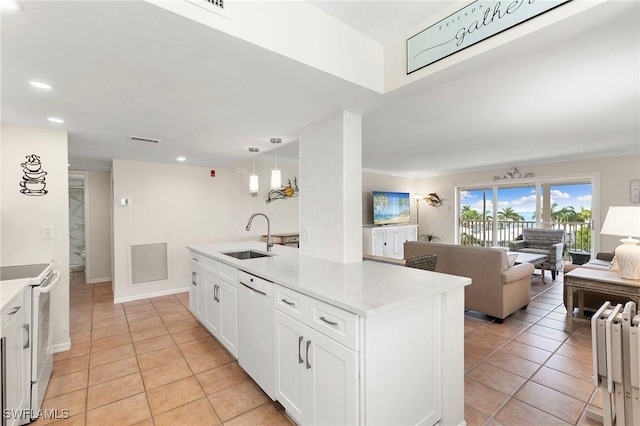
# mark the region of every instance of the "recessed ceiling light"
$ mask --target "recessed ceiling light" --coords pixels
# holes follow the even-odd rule
[[[0,0],[0,9],[5,10],[10,10],[14,11],[19,9],[19,5],[17,1],[11,0]]]
[[[49,84],[44,82],[38,81],[30,81],[30,85],[37,88],[45,90],[51,90],[54,88]]]
[[[61,124],[64,123],[64,120],[59,118],[51,117],[49,117],[48,120],[49,121],[53,123]]]
[[[176,158],[176,160],[181,162],[186,161],[186,158],[182,156],[180,156]]]

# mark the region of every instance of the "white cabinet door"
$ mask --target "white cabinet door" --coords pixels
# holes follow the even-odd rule
[[[383,256],[388,257],[396,257],[396,243],[397,231],[394,227],[393,229],[385,229],[384,232],[385,243],[384,246],[384,252]]]
[[[10,411],[10,418],[6,419],[6,426],[18,425],[24,414],[18,410],[29,409],[30,387],[31,383],[25,351],[31,351],[28,347],[28,333],[25,327],[25,306],[22,306],[14,315],[19,315],[17,319],[11,318],[12,322],[11,328],[7,331],[4,348],[6,360],[6,369],[3,373],[6,377],[6,409],[16,411]]]
[[[205,306],[204,325],[212,335],[218,339],[220,326],[220,304],[218,301],[218,285],[220,284],[221,280],[209,273],[203,273],[203,286],[205,290]]]
[[[238,329],[237,306],[237,288],[224,281],[220,281],[217,293],[220,319],[219,324],[219,335],[218,339],[232,355],[236,358],[238,357]]]
[[[202,269],[191,266],[191,277],[192,279],[189,294],[189,306],[191,311],[197,319],[203,322],[205,313],[205,293],[204,276],[205,274]]]
[[[306,328],[302,323],[275,309],[275,342],[276,354],[275,358],[276,398],[285,408],[290,416],[299,424],[306,424],[307,403],[306,390],[307,373],[305,367],[305,358],[304,336]]]
[[[384,256],[385,248],[385,234],[383,229],[376,229],[372,231],[373,235],[373,255],[378,256]]]
[[[354,425],[359,423],[359,397],[357,353],[316,331],[307,327],[307,339],[310,343],[305,362],[305,366],[308,375],[307,384],[307,403],[308,411],[306,425]],[[305,341],[305,349],[307,345]]]
[[[198,269],[191,267],[191,279],[189,289],[189,308],[192,313],[197,316],[197,289]]]

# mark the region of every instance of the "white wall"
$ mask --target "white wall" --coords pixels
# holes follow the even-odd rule
[[[256,161],[256,170],[260,178],[260,192],[258,197],[250,197],[248,184],[252,166],[250,161],[241,162],[228,167],[216,169],[216,177],[210,177],[210,169],[185,165],[173,165],[117,160],[113,161],[114,207],[113,211],[114,229],[113,245],[114,253],[114,293],[116,302],[183,291],[189,287],[189,267],[186,245],[195,244],[250,239],[258,240],[268,229],[262,218],[255,219],[250,232],[244,230],[251,213],[261,212],[269,215],[272,233],[298,232],[298,197],[265,203],[268,192],[270,170],[273,165],[267,161]],[[169,246],[170,277],[166,282],[130,286],[129,281],[128,244],[167,242]],[[298,174],[298,164],[279,161],[284,184]],[[120,205],[120,198],[129,198],[131,203],[128,207]]]
[[[65,350],[70,346],[69,333],[69,244],[67,136],[66,132],[32,128],[3,124],[0,128],[2,153],[1,161],[1,237],[2,257],[0,261],[2,265],[11,265],[41,263],[54,260],[61,273],[60,283],[51,293],[51,306],[53,330],[53,340],[56,351]],[[26,156],[32,154],[40,156],[43,170],[47,172],[46,179],[47,194],[43,196],[27,196],[19,192],[19,184],[24,175],[22,165]],[[42,239],[42,226],[52,226],[54,239]]]
[[[102,282],[111,280],[110,228],[110,172],[90,171],[87,178],[89,191],[87,203],[89,219],[88,222],[89,227],[90,251],[87,258],[90,276],[88,278],[90,283]]]
[[[411,178],[391,176],[367,172],[363,172],[362,187],[362,201],[363,205],[362,214],[362,223],[366,225],[373,225],[373,202],[372,191],[408,192],[413,194],[416,180]],[[415,200],[412,195],[410,214],[412,223],[416,223],[416,217]]]

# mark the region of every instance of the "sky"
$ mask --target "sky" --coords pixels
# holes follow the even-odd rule
[[[576,212],[580,212],[582,207],[587,210],[591,210],[592,187],[590,183],[586,184],[556,185],[551,185],[551,203],[557,203],[556,211],[564,207],[573,206]],[[533,213],[536,209],[536,203],[535,186],[528,187],[508,188],[498,188],[498,212],[506,207],[510,207],[515,211],[523,216],[527,220],[531,220]],[[481,213],[483,208],[482,190],[467,190],[461,192],[461,206],[467,205]],[[487,193],[487,209],[490,213],[492,209],[492,201],[491,188]]]

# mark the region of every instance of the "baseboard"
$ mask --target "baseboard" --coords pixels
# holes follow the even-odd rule
[[[120,298],[114,298],[114,304],[128,302],[143,299],[156,297],[175,294],[183,293],[189,291],[189,287],[185,287],[183,288],[173,289],[160,291],[151,293],[148,293],[132,296]]]
[[[107,282],[111,281],[111,278],[109,277],[105,278],[98,278],[90,280],[87,284],[93,284]]]
[[[53,353],[64,352],[70,350],[72,346],[71,340],[69,339],[68,338],[67,342],[55,344],[51,346],[51,349]]]

